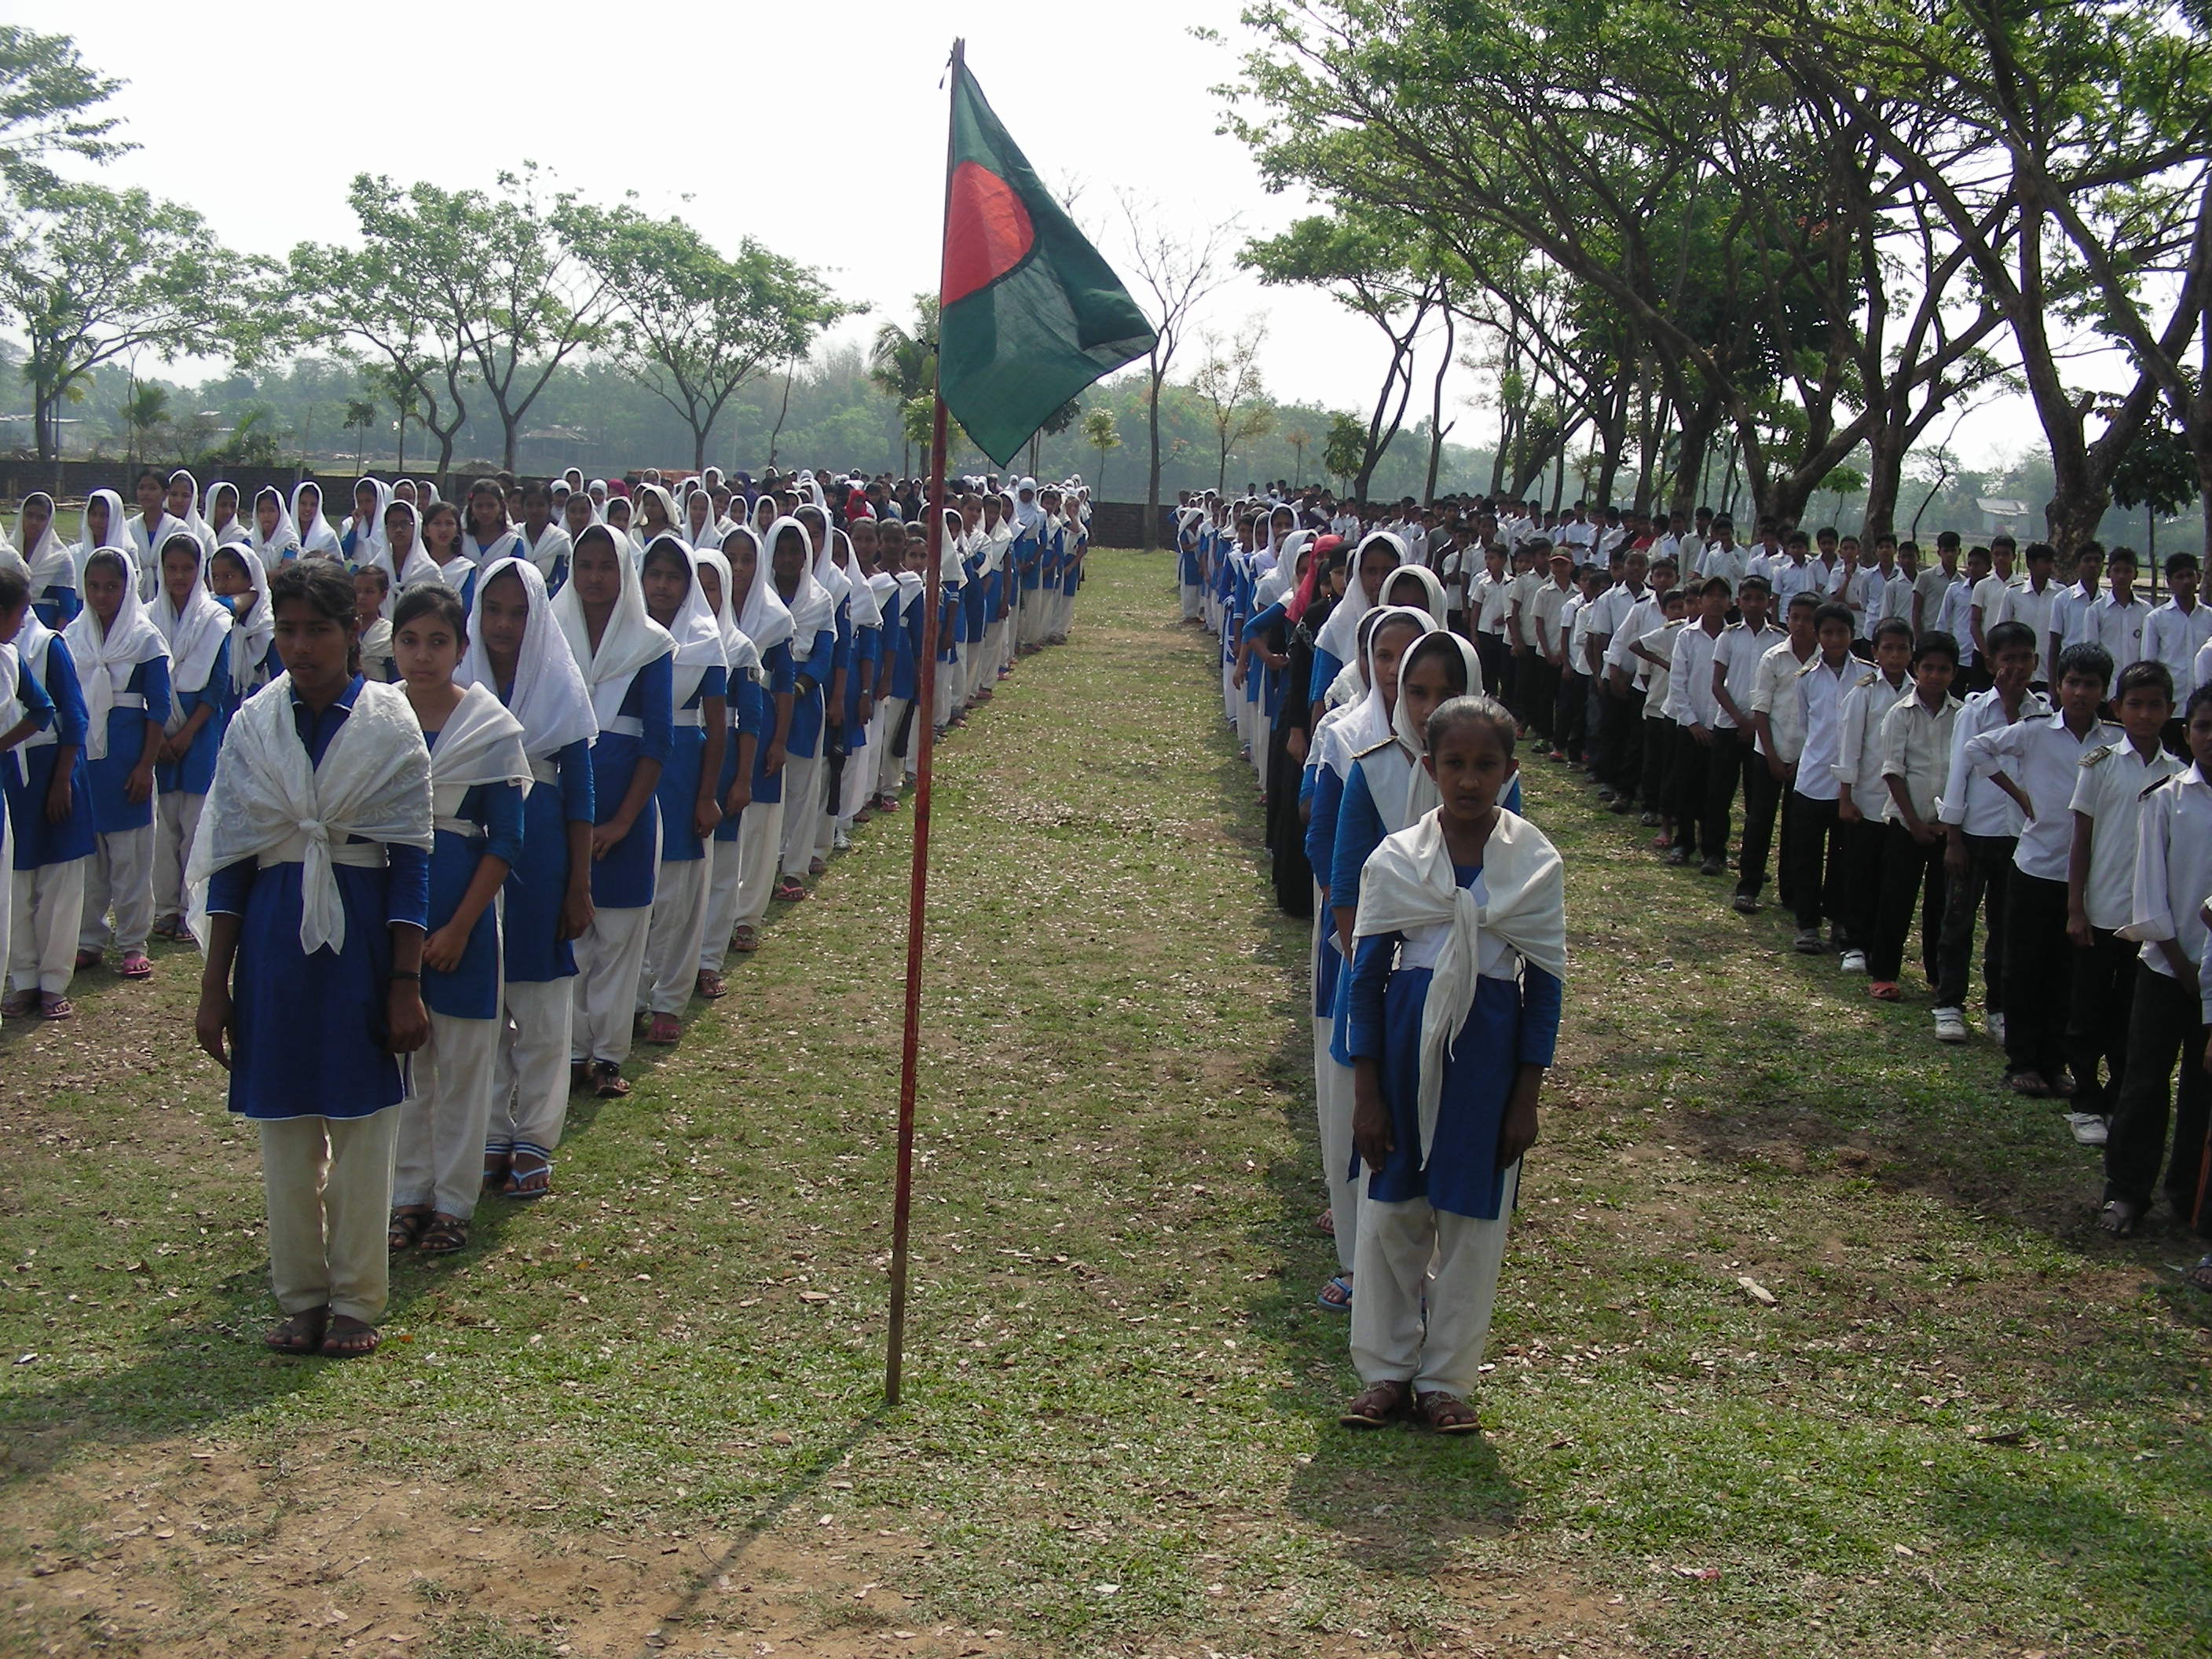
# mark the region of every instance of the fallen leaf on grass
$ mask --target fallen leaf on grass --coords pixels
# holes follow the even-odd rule
[[[1709,1582],[1717,1581],[1721,1576],[1721,1570],[1716,1566],[1698,1567],[1677,1564],[1673,1570],[1679,1575],[1690,1579]]]
[[[1765,1306],[1777,1306],[1777,1298],[1771,1291],[1747,1275],[1739,1275],[1736,1282],[1752,1299]]]

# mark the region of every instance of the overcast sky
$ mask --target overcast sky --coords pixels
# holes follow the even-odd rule
[[[1234,71],[1239,0],[1131,0],[1087,7],[973,0],[959,6],[831,0],[801,6],[729,5],[428,4],[410,0],[343,9],[239,0],[206,9],[126,0],[9,3],[0,16],[75,38],[89,64],[130,82],[113,104],[138,149],[104,174],[195,205],[228,246],[278,256],[302,240],[351,240],[347,182],[362,170],[456,187],[490,185],[497,170],[532,159],[595,198],[635,191],[647,210],[684,211],[702,234],[726,248],[744,234],[824,272],[839,295],[874,307],[860,334],[885,315],[908,320],[912,295],[935,286],[946,113],[942,70],[955,32],[965,33],[970,68],[1009,131],[1048,184],[1073,189],[1075,216],[1095,234],[1118,228],[1117,190],[1136,191],[1187,235],[1234,215],[1252,232],[1279,229],[1307,204],[1263,192],[1243,144],[1216,133],[1218,104],[1208,91]],[[1241,276],[1214,295],[1203,319],[1225,335],[1259,314],[1267,319],[1265,379],[1273,395],[1365,410],[1385,364],[1378,331],[1318,294],[1269,289]],[[2032,428],[2021,404],[2007,417],[1970,417],[1959,444],[1973,459],[2016,449]],[[1448,392],[1458,440],[1486,444],[1496,423],[1463,371]],[[1198,27],[1219,29],[1226,46],[1193,39]],[[1124,264],[1121,244],[1108,234],[1105,252]]]

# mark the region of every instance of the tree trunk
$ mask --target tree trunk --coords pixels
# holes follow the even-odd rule
[[[696,423],[695,420],[687,420],[687,424],[690,424],[695,441],[693,466],[695,472],[703,471],[705,464],[704,456],[708,439],[708,428]]]
[[[1861,530],[1862,536],[1869,544],[1879,536],[1894,533],[1894,520],[1905,455],[1903,435],[1889,421],[1878,423],[1867,436],[1870,456],[1866,497]]]
[[[1704,460],[1720,417],[1719,400],[1709,398],[1693,410],[1681,413],[1680,447],[1678,464],[1669,494],[1668,512],[1690,515],[1696,506]]]
[[[1159,420],[1159,406],[1163,374],[1157,356],[1151,360],[1148,398],[1149,459],[1146,506],[1143,531],[1142,550],[1150,551],[1158,549],[1162,469]]]
[[[1434,503],[1442,448],[1447,428],[1442,420],[1442,412],[1444,381],[1453,360],[1455,330],[1454,315],[1448,304],[1444,309],[1445,334],[1441,361],[1433,383],[1430,447],[1423,504]]]

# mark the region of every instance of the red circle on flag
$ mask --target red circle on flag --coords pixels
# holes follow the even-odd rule
[[[974,161],[963,161],[955,168],[950,190],[940,301],[946,307],[1005,276],[1025,258],[1035,244],[1034,226],[1025,206],[1009,182]]]

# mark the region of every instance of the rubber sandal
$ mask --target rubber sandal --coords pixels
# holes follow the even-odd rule
[[[1365,1429],[1382,1427],[1404,1414],[1411,1400],[1410,1385],[1401,1381],[1385,1381],[1370,1384],[1350,1401],[1338,1419],[1341,1427]]]
[[[1350,1276],[1340,1273],[1331,1278],[1316,1295],[1316,1304],[1331,1312],[1348,1315],[1351,1310],[1353,1285]],[[1331,1292],[1338,1293],[1334,1298]]]
[[[623,1076],[619,1066],[611,1061],[594,1061],[591,1069],[592,1091],[596,1097],[602,1099],[614,1099],[626,1097],[630,1091],[629,1085]]]
[[[316,1352],[323,1358],[342,1360],[366,1357],[375,1352],[380,1345],[380,1335],[374,1327],[346,1316],[333,1319]]]
[[[726,994],[726,985],[721,975],[708,970],[702,970],[696,976],[695,993],[701,1000],[712,1000],[720,999]]]
[[[331,1316],[327,1305],[290,1315],[265,1334],[263,1346],[270,1352],[281,1354],[307,1355],[319,1352]]]
[[[130,980],[149,980],[154,971],[153,963],[143,950],[126,953],[123,958],[118,971],[122,977]]]
[[[1422,1421],[1433,1431],[1445,1436],[1479,1432],[1480,1423],[1474,1408],[1464,1401],[1445,1391],[1437,1390],[1419,1395],[1415,1408]]]
[[[808,872],[810,876],[818,878],[826,873],[826,862],[822,859],[817,857],[811,860]]]
[[[41,1018],[49,1022],[66,1021],[73,1018],[75,1013],[73,1005],[68,999],[57,995],[47,995],[41,998],[40,1012]]]
[[[810,890],[794,878],[785,877],[772,892],[771,897],[778,902],[802,902],[811,897]]]
[[[439,1213],[431,1218],[422,1236],[417,1253],[425,1255],[441,1255],[456,1253],[467,1246],[470,1224],[461,1218]]]
[[[501,1197],[518,1201],[531,1201],[551,1195],[552,1162],[540,1154],[526,1153],[520,1155],[501,1190]],[[533,1161],[527,1167],[521,1162],[524,1158]]]
[[[681,1041],[682,1027],[679,1019],[672,1014],[657,1013],[653,1016],[647,1025],[644,1039],[650,1045],[663,1047],[674,1047]]]
[[[104,959],[102,952],[81,949],[76,952],[74,962],[75,970],[82,971],[101,965]]]
[[[749,954],[757,951],[760,945],[757,929],[750,926],[741,926],[733,932],[730,943],[730,949],[737,952]]]
[[[2212,1293],[2212,1254],[2208,1254],[2200,1259],[2184,1276],[2185,1283],[2199,1291]]]

